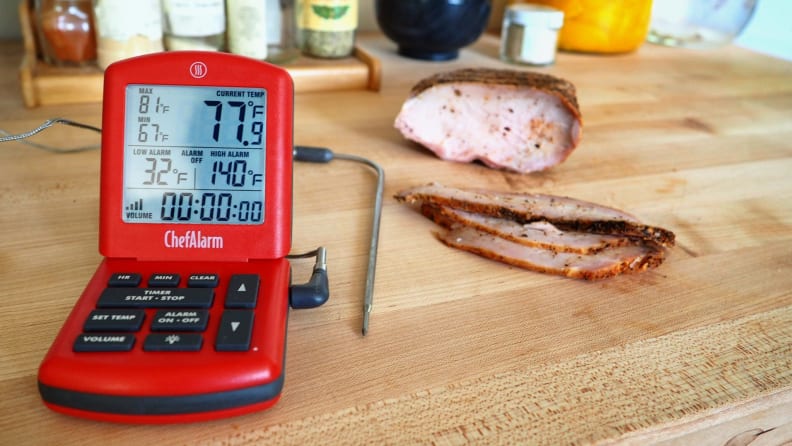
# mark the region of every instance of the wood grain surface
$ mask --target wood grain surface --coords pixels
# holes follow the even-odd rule
[[[310,92],[296,95],[295,142],[369,157],[385,167],[386,189],[371,328],[367,338],[360,335],[374,176],[367,168],[340,159],[326,165],[295,165],[293,252],[327,246],[332,295],[324,307],[290,313],[285,384],[281,401],[270,411],[206,423],[165,426],[128,426],[75,419],[50,412],[40,402],[36,387],[36,368],[97,264],[99,152],[54,155],[17,143],[0,144],[0,306],[0,444],[550,444],[781,445],[792,438],[792,64],[733,47],[699,52],[646,45],[636,53],[614,57],[560,53],[556,65],[536,70],[564,77],[576,84],[584,123],[581,145],[565,163],[545,172],[519,176],[479,165],[444,162],[401,137],[392,124],[411,85],[437,71],[473,66],[510,67],[497,60],[497,38],[487,35],[452,62],[431,63],[399,58],[392,43],[377,35],[360,37],[360,46],[382,62],[381,91]],[[448,248],[433,238],[434,224],[391,197],[399,190],[432,180],[449,185],[561,194],[616,207],[675,232],[679,243],[662,266],[646,273],[588,282],[524,271]],[[0,43],[0,128],[16,134],[55,116],[100,125],[101,104],[24,108],[15,72],[23,54],[21,42]],[[59,126],[31,139],[61,146],[96,144],[99,138],[88,132]],[[295,282],[310,275],[310,262],[293,262]]]

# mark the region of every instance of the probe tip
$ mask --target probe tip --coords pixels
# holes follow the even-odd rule
[[[362,329],[362,335],[365,336],[367,335],[369,327],[369,323],[370,315],[372,307],[369,303],[364,306],[363,318]]]

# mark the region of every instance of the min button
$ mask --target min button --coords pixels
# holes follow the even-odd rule
[[[180,276],[177,274],[153,274],[149,277],[148,284],[149,287],[178,287],[180,280]]]

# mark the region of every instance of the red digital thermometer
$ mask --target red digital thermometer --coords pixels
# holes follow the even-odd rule
[[[38,377],[40,393],[47,406],[59,412],[100,420],[153,423],[195,421],[230,416],[267,408],[279,399],[284,378],[285,333],[289,303],[290,267],[286,256],[291,246],[293,83],[287,72],[276,66],[224,53],[170,52],[137,57],[116,63],[106,69],[104,85],[99,244],[103,259],[41,364]]]

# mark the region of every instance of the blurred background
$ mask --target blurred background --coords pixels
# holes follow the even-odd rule
[[[792,60],[792,29],[789,25],[789,19],[792,15],[792,1],[786,0],[759,0],[757,9],[755,13],[747,27],[735,42],[737,45],[787,60]],[[20,0],[0,0],[0,39],[21,39],[21,33],[17,10]],[[373,0],[360,0],[359,31],[366,31],[377,30],[377,25],[374,13]]]

